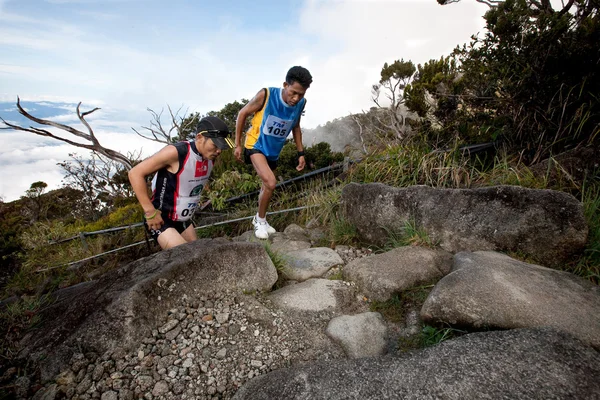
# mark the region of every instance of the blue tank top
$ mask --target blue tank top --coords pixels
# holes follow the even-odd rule
[[[295,106],[291,106],[285,103],[282,97],[282,88],[269,87],[265,89],[265,102],[263,106],[254,116],[251,121],[251,127],[246,134],[245,148],[257,150],[264,154],[268,160],[277,160],[289,134],[292,133],[292,129],[298,124],[306,102],[304,98],[298,102]]]

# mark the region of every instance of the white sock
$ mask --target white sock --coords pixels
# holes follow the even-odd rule
[[[256,216],[256,220],[259,222],[266,222],[266,218],[261,218],[258,214],[257,212]]]

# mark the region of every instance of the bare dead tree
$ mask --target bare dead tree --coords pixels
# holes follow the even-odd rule
[[[360,139],[363,152],[363,154],[367,154],[367,150],[365,142],[363,135],[363,127],[359,119],[356,115],[351,115],[352,120],[358,125],[359,129],[358,135]]]
[[[181,107],[174,113],[170,106],[167,105],[170,117],[170,122],[171,126],[167,128],[163,127],[162,118],[163,109],[158,113],[147,107],[147,111],[151,113],[152,117],[149,127],[143,126],[141,127],[148,132],[140,132],[134,128],[132,128],[134,132],[143,138],[165,144],[171,144],[176,142],[182,138],[182,133],[190,130],[193,120],[185,117],[187,114],[187,109],[182,116],[179,115],[181,111],[182,107]]]
[[[91,158],[85,159],[75,153],[69,153],[70,159],[58,164],[65,172],[65,178],[62,180],[65,185],[81,191],[89,197],[97,197],[103,194],[111,198],[126,197],[133,195],[132,190],[127,178],[127,170],[120,164],[97,153],[92,152]],[[128,154],[128,158],[134,163],[140,159],[141,151]]]
[[[372,90],[372,95],[371,100],[379,107],[384,110],[389,110],[387,116],[390,120],[388,124],[380,120],[378,121],[388,128],[393,130],[398,138],[402,139],[404,135],[405,121],[403,116],[399,111],[400,106],[404,103],[404,99],[397,92],[402,85],[402,81],[393,82],[389,81],[384,84],[377,85],[373,85]],[[379,98],[381,94],[381,87],[387,88],[386,96],[390,103],[389,107],[384,107],[380,102]]]
[[[38,135],[52,138],[69,144],[76,147],[84,148],[104,156],[121,164],[129,171],[132,167],[132,163],[126,156],[117,151],[102,146],[89,124],[84,118],[101,108],[97,107],[89,111],[83,112],[80,111],[81,102],[78,103],[76,110],[77,115],[82,124],[87,128],[88,133],[83,132],[67,125],[48,120],[38,118],[28,113],[20,104],[20,98],[17,98],[17,106],[19,113],[28,119],[38,124],[57,128],[90,142],[90,144],[82,143],[58,136],[45,129],[31,126],[25,127],[13,124],[8,122],[1,117],[0,119],[5,126],[0,129],[7,130],[9,129],[34,133]]]
[[[96,187],[99,192],[101,191],[106,193],[113,198],[122,197],[129,197],[133,195],[132,189],[127,176],[127,170],[123,168],[120,164],[99,154],[94,153],[98,158],[99,163],[96,163],[96,170],[94,175],[96,183]],[[141,149],[136,152],[128,152],[127,156],[134,164],[140,160],[141,156]]]

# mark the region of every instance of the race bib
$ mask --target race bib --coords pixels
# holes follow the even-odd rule
[[[277,117],[273,115],[269,115],[263,127],[263,134],[282,138],[286,138],[291,131],[293,122],[292,120],[285,120]]]

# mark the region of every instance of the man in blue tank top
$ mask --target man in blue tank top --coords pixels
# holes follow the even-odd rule
[[[208,181],[213,167],[213,163],[223,150],[233,148],[233,141],[228,137],[230,133],[226,124],[217,117],[209,116],[201,119],[196,128],[193,140],[168,145],[152,156],[144,160],[129,171],[129,179],[135,194],[144,211],[145,225],[152,237],[158,242],[163,250],[198,239],[191,219],[198,205],[202,190]],[[145,177],[155,173],[152,183],[152,198],[148,194],[148,189]]]
[[[312,77],[307,69],[299,66],[294,66],[288,72],[282,88],[271,87],[262,89],[255,95],[253,99],[240,110],[236,121],[235,156],[237,160],[252,164],[262,182],[258,203],[258,211],[252,221],[256,238],[268,239],[269,234],[275,233],[275,229],[269,225],[266,219],[266,214],[268,206],[277,182],[274,173],[280,153],[288,136],[292,134],[298,153],[298,171],[304,169],[305,161],[300,124],[300,119],[306,103],[304,96],[312,81]],[[245,143],[242,148],[242,131],[248,117],[253,114],[250,128],[246,133]]]

